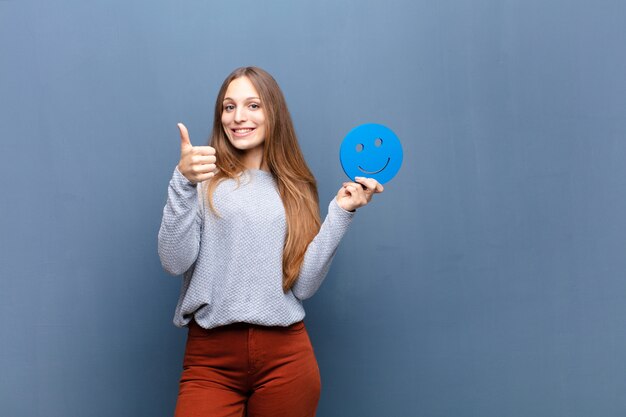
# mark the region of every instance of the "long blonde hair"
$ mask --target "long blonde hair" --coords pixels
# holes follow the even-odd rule
[[[286,214],[287,231],[283,251],[283,289],[285,293],[296,283],[307,247],[318,232],[320,227],[319,202],[316,181],[306,163],[301,151],[286,102],[280,87],[271,75],[258,67],[242,67],[233,71],[224,81],[217,96],[210,145],[216,149],[217,169],[216,175],[209,181],[205,181],[206,194],[211,210],[217,215],[213,202],[213,193],[220,181],[230,178],[235,180],[246,168],[242,162],[243,152],[233,147],[227,137],[222,125],[223,102],[227,88],[233,80],[242,77],[247,77],[257,91],[264,111],[266,127],[263,156],[263,161],[277,181],[278,189]]]

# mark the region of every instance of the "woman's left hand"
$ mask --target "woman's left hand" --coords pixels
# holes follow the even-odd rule
[[[356,182],[345,182],[342,187],[338,192],[336,197],[338,205],[343,209],[349,211],[353,211],[368,204],[374,194],[383,192],[384,188],[378,181],[372,178],[359,177],[355,177]]]

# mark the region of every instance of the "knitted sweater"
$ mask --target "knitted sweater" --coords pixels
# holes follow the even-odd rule
[[[189,182],[176,168],[169,184],[168,195],[158,236],[158,251],[164,270],[173,275],[184,274],[179,300],[175,311],[174,324],[183,328],[193,317],[200,326],[208,329],[236,322],[241,322],[269,326],[287,326],[303,319],[305,314],[301,301],[313,295],[324,280],[339,243],[349,226],[354,214],[341,208],[334,199],[329,203],[328,214],[316,236],[307,248],[298,279],[292,289],[285,293],[282,288],[282,254],[287,228],[284,208],[273,175],[268,172],[254,169],[245,171],[240,177],[240,184],[231,179],[223,180],[215,189],[213,201],[219,217],[214,214],[206,203],[203,188]]]

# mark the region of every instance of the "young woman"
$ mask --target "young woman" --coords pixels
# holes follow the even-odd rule
[[[203,416],[294,417],[314,416],[320,393],[319,369],[305,328],[302,301],[315,293],[326,275],[340,240],[348,228],[356,209],[367,204],[375,193],[383,192],[383,187],[375,179],[361,178],[344,183],[330,203],[326,219],[320,224],[316,182],[301,153],[284,97],[275,80],[259,67],[245,67],[234,70],[224,81],[217,98],[210,146],[192,146],[186,127],[180,123],[181,156],[170,183],[158,240],[159,255],[164,269],[172,275],[185,274],[174,320],[175,325],[189,328],[175,417]]]

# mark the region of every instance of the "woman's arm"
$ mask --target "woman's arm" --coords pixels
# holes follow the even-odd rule
[[[215,149],[209,146],[193,146],[190,141],[188,130],[182,123],[178,123],[181,145],[181,157],[168,187],[168,199],[164,209],[162,221],[158,236],[158,251],[164,270],[173,275],[179,275],[185,272],[193,265],[197,258],[199,250],[204,208],[204,199],[201,186],[196,186],[213,177],[216,166]]]
[[[336,197],[329,204],[327,216],[322,224],[318,233],[308,246],[305,255],[304,260],[301,267],[299,276],[295,284],[292,288],[292,292],[298,299],[303,300],[309,298],[316,292],[326,276],[339,244],[342,238],[348,229],[353,217],[355,213],[344,210],[338,205]]]
[[[197,259],[199,250],[202,225],[202,203],[198,187],[182,175],[177,167],[169,184],[167,201],[163,211],[163,215],[158,237],[158,252],[163,268],[172,275],[180,275],[189,269]]]
[[[329,205],[328,214],[316,236],[307,248],[298,279],[292,289],[293,294],[301,300],[311,297],[316,292],[326,276],[339,244],[349,226],[356,209],[367,205],[371,200],[373,194],[383,192],[383,186],[374,179],[370,178],[357,177],[356,182],[346,182],[338,192],[336,197]]]

